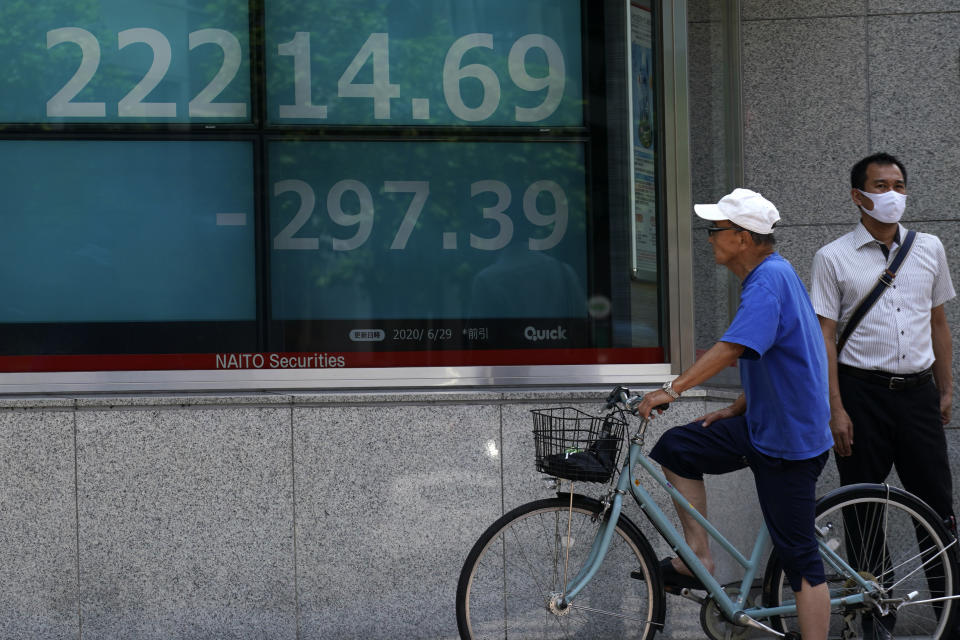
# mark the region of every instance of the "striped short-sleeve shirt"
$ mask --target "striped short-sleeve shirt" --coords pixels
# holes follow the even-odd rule
[[[855,367],[897,374],[918,373],[934,363],[930,323],[932,310],[956,296],[948,268],[944,248],[938,237],[924,233],[917,233],[914,243],[898,271],[893,285],[883,293],[850,336],[839,357],[840,363]],[[855,229],[821,248],[814,257],[811,275],[811,300],[816,314],[838,322],[837,336],[841,335],[852,313],[877,282],[880,275],[900,250],[900,240],[906,237],[907,229],[902,225],[887,258],[882,248],[862,224],[858,223]]]

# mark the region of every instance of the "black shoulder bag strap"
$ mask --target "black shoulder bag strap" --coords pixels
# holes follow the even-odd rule
[[[849,337],[866,314],[887,288],[891,286],[899,268],[909,252],[916,235],[916,231],[910,229],[894,260],[880,276],[878,283],[862,301],[851,316],[837,344],[837,354],[839,354]]]

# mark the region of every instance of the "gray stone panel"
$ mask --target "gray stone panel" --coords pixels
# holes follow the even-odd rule
[[[791,263],[809,291],[811,266],[814,255],[821,247],[853,229],[855,224],[844,225],[834,224],[814,226],[788,226],[777,229],[776,235],[777,239],[776,250]]]
[[[714,202],[726,194],[725,135],[725,108],[723,42],[722,29],[717,22],[688,24],[689,59],[689,71],[688,94],[689,98],[692,196],[695,202]]]
[[[84,638],[295,638],[295,606],[290,409],[231,409],[201,410],[127,410],[78,412],[79,526],[81,601]]]
[[[73,447],[73,416],[69,411],[5,411],[0,414],[0,510],[3,522],[0,532],[0,637],[42,639],[77,638],[79,629],[77,581],[75,475]]]
[[[918,222],[913,225],[907,220],[905,226],[912,227],[920,231],[936,235],[940,239],[944,246],[950,269],[951,277],[955,290],[960,291],[960,224],[953,222]],[[960,303],[960,298],[955,298],[944,305],[948,323],[951,328],[953,348],[953,381],[954,385],[953,402],[953,418],[951,424],[954,428],[960,427],[960,362]],[[960,449],[953,448],[953,459],[960,461]],[[960,483],[955,481],[955,487],[960,488]]]
[[[713,21],[715,22],[721,20],[721,9],[720,4],[714,0],[688,0],[687,5],[687,16],[688,22],[695,22],[699,23]]]
[[[960,0],[869,0],[869,14],[926,13],[937,12],[960,11]]]
[[[899,157],[908,169],[908,207],[906,217],[916,220],[959,220],[957,177],[960,172],[960,150],[956,144],[960,123],[960,111],[957,107],[957,97],[960,93],[960,77],[957,66],[958,51],[957,37],[960,32],[960,13],[876,16],[869,18],[870,44],[870,84],[872,151],[885,150]]]
[[[585,403],[581,400],[573,402],[558,395],[554,400],[545,398],[531,404],[507,404],[502,407],[503,425],[503,469],[504,509],[509,510],[524,503],[538,499],[551,497],[556,494],[544,482],[544,476],[536,471],[535,462],[535,449],[531,409],[567,406],[574,406],[586,412],[597,412],[599,403]]]
[[[454,598],[459,571],[473,542],[501,513],[500,417],[497,406],[439,405],[300,408],[295,410],[295,464],[297,507],[297,565],[300,639],[352,638],[456,638]]]
[[[136,395],[135,394],[118,396],[90,395],[76,397],[71,401],[77,408],[90,409],[144,408],[148,407],[167,408],[176,406],[196,408],[216,406],[257,406],[288,405],[291,400],[290,396],[281,392],[232,392],[224,393],[203,392],[195,393]]]
[[[954,419],[946,431],[947,445],[950,452],[951,474],[952,474],[954,491],[953,496],[953,506],[955,514],[960,514],[960,425],[960,420]]]
[[[728,192],[725,147],[725,121],[726,97],[724,89],[723,33],[719,21],[689,24],[689,81],[691,156],[691,194],[693,202],[715,202]],[[689,214],[693,231],[692,253],[693,257],[694,289],[695,347],[699,350],[708,349],[726,328],[729,317],[729,291],[732,284],[725,269],[716,267],[704,228],[709,225],[690,210]]]
[[[868,140],[866,68],[864,42],[865,18],[841,18],[753,21],[743,23],[743,80],[745,136],[745,186],[757,190],[777,205],[783,218],[782,225],[834,222],[838,213],[849,208],[848,168],[868,151]]]
[[[741,0],[741,14],[743,20],[758,20],[762,19],[779,20],[794,18],[799,18],[862,15],[865,7],[865,0],[805,0],[801,1],[793,0]]]
[[[706,224],[701,220],[693,231],[694,304],[696,341],[695,346],[699,355],[702,351],[708,349],[722,336],[729,324],[736,307],[731,302],[731,293],[739,292],[739,283],[727,268],[716,264],[712,247],[707,239]]]

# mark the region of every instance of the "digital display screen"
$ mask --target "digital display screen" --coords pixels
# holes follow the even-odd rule
[[[580,2],[576,0],[486,0],[482,2],[440,2],[429,0],[273,0],[264,6],[267,112],[268,124],[365,125],[582,126],[583,106]],[[212,0],[208,2],[160,2],[153,0],[45,0],[41,2],[4,2],[0,8],[0,52],[7,65],[0,81],[0,123],[80,123],[239,123],[252,122],[250,16],[247,0]]]
[[[409,328],[425,334],[427,325],[458,328],[456,339],[448,330],[448,343],[460,345],[464,327],[485,328],[486,345],[516,343],[487,322],[516,331],[518,322],[498,322],[504,319],[566,319],[581,324],[586,320],[587,234],[584,147],[581,143],[407,142],[274,142],[269,146],[271,198],[270,212],[272,317],[276,320],[346,320],[335,328],[329,323],[317,348],[349,347],[351,343],[371,342],[350,332],[371,327],[384,334],[377,347],[387,349],[429,345],[428,341],[390,339],[397,327]],[[555,344],[573,344],[569,331],[566,339],[555,338]]]
[[[84,123],[247,122],[251,120],[249,9],[247,0],[226,0],[162,2],[150,0],[45,0],[34,2],[4,0],[0,5],[0,54],[6,67],[0,77],[0,122],[15,123],[80,122]]]
[[[602,13],[581,0],[6,0],[0,3],[0,157],[4,231],[0,236],[0,371],[39,371],[447,366],[660,362],[658,337],[614,341],[633,330],[626,317],[639,307],[614,288],[611,216],[607,203],[605,98],[586,100],[583,34],[600,31]]]
[[[268,106],[268,122],[274,124],[540,126],[581,126],[583,122],[580,0],[485,0],[481,2],[421,0],[287,0],[265,3]]]
[[[248,142],[134,141],[44,141],[0,140],[0,190],[4,195],[0,256],[4,266],[0,271],[0,323],[60,323],[254,320],[256,315],[252,144]]]

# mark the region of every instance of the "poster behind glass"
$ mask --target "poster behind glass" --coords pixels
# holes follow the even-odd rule
[[[629,40],[630,52],[628,82],[631,112],[631,163],[633,171],[631,192],[633,209],[630,214],[632,231],[632,257],[630,291],[630,344],[636,347],[648,347],[663,344],[661,288],[662,276],[659,263],[658,223],[657,144],[657,61],[655,57],[655,15],[650,3],[644,0],[629,0]]]
[[[633,0],[630,7],[631,25],[630,33],[632,110],[634,186],[635,272],[639,279],[655,282],[657,270],[656,192],[655,108],[653,40],[653,23],[651,10],[648,3]]]

